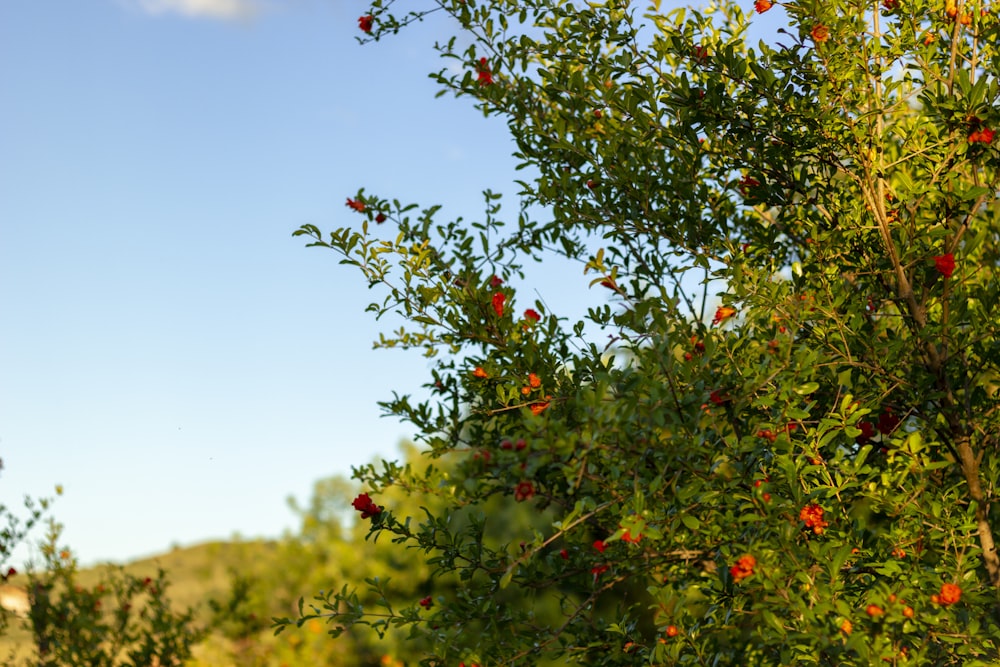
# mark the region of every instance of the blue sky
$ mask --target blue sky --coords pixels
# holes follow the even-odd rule
[[[425,75],[441,66],[431,46],[448,28],[440,17],[376,45],[360,46],[355,39],[363,4],[304,0],[255,6],[240,0],[133,1],[114,0],[16,1],[0,3],[0,403],[0,502],[17,507],[23,494],[44,495],[63,484],[53,515],[65,525],[65,540],[84,562],[128,558],[230,534],[275,536],[295,525],[285,497],[308,497],[314,480],[395,452],[408,427],[380,417],[376,401],[389,398],[392,389],[416,389],[427,379],[427,363],[419,354],[370,350],[379,328],[363,310],[370,295],[356,273],[337,264],[333,253],[308,248],[290,232],[306,222],[328,229],[357,220],[343,204],[358,188],[425,204],[442,203],[452,215],[478,216],[484,187],[512,190],[511,146],[503,123],[486,120],[465,101],[433,97],[438,89]]]
[[[371,350],[379,326],[363,311],[371,294],[354,271],[338,265],[334,254],[306,247],[290,233],[307,222],[326,230],[359,220],[343,204],[358,189],[425,205],[443,203],[445,216],[480,217],[483,188],[515,193],[512,143],[502,122],[483,118],[468,101],[442,97],[425,74],[443,67],[431,46],[452,31],[442,14],[375,45],[359,46],[357,21],[367,4],[327,0],[11,0],[0,4],[0,452],[0,503],[17,507],[25,494],[50,496],[56,483],[65,489],[53,513],[65,526],[64,538],[82,561],[125,560],[183,544],[234,535],[276,537],[296,523],[284,499],[309,497],[313,481],[397,452],[398,443],[411,435],[406,425],[380,417],[377,401],[421,387],[429,366],[419,353]],[[578,315],[595,298],[578,266],[546,264],[531,287],[561,314]]]

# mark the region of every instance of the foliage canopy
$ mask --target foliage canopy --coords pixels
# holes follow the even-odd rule
[[[436,463],[429,467],[369,466],[357,472],[370,488],[370,535],[424,553],[433,581],[461,582],[401,608],[365,606],[350,587],[320,596],[299,621],[326,616],[339,628],[361,623],[406,627],[429,646],[426,665],[645,664],[759,665],[994,664],[1000,659],[1000,563],[996,549],[1000,366],[998,154],[1000,30],[996,9],[981,1],[756,1],[756,13],[785,11],[789,26],[754,46],[746,37],[757,15],[725,0],[699,11],[634,5],[626,0],[585,3],[556,0],[442,0],[406,14],[378,0],[358,25],[375,41],[433,13],[451,15],[459,34],[437,45],[442,56],[462,66],[434,74],[444,89],[472,99],[484,113],[506,118],[524,169],[517,219],[504,221],[498,196],[489,193],[482,222],[440,221],[437,212],[359,191],[348,203],[361,223],[325,234],[311,225],[297,231],[314,245],[332,249],[384,295],[369,310],[403,315],[407,327],[384,335],[379,345],[419,348],[435,360],[426,403],[398,395],[384,407],[411,422]],[[555,255],[579,260],[592,279],[594,303],[585,323],[560,320],[557,304],[527,303],[517,288],[523,265]],[[436,498],[433,506],[379,505],[389,486]],[[536,521],[489,532],[517,502],[534,509]],[[594,328],[614,334],[611,348],[595,341]]]

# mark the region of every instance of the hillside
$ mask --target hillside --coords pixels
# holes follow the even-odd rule
[[[172,607],[177,610],[192,608],[195,612],[196,624],[200,627],[208,627],[213,624],[213,613],[208,600],[226,601],[232,589],[235,574],[248,581],[262,577],[275,566],[281,544],[271,541],[222,541],[174,548],[167,552],[134,561],[121,566],[107,564],[79,570],[76,581],[82,588],[96,587],[109,569],[120,567],[126,572],[140,578],[155,577],[160,569],[166,572],[169,584],[167,595]],[[0,655],[4,656],[4,664],[16,664],[17,658],[10,658],[12,653],[25,656],[32,637],[21,620],[10,617],[6,635],[0,636]],[[228,647],[226,639],[219,630],[215,628],[195,653],[207,661],[201,664],[222,664],[210,658]],[[27,586],[28,578],[19,574],[16,583],[21,586]]]

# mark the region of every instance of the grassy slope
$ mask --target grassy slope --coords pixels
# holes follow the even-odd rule
[[[195,608],[198,625],[204,626],[211,616],[206,600],[213,598],[224,598],[230,587],[230,571],[234,570],[246,575],[261,575],[275,560],[277,543],[257,541],[253,542],[215,542],[174,549],[166,553],[135,561],[124,566],[126,571],[140,577],[155,576],[160,568],[167,573],[169,583],[168,596],[176,609]],[[6,633],[0,637],[0,663],[10,664],[8,657],[12,650],[23,656],[30,645],[30,633],[17,618],[10,618]],[[108,564],[79,571],[79,584],[85,587],[95,587]],[[27,585],[27,577],[19,574],[16,584]],[[210,643],[219,644],[218,638],[212,637]]]

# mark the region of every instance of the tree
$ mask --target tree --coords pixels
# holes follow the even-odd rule
[[[332,249],[384,294],[369,310],[402,315],[409,323],[379,344],[422,349],[436,360],[424,403],[397,395],[384,409],[413,423],[430,455],[459,461],[454,468],[365,467],[357,472],[371,490],[354,504],[371,523],[370,537],[421,550],[436,574],[459,577],[463,590],[436,598],[433,608],[391,608],[377,621],[344,591],[318,597],[314,612],[342,626],[368,622],[404,625],[434,647],[423,664],[687,664],[740,665],[995,664],[1000,658],[1000,566],[995,541],[1000,413],[998,407],[1000,214],[997,145],[1000,24],[993,9],[979,1],[754,2],[755,13],[785,11],[789,26],[753,47],[745,36],[758,16],[724,0],[701,11],[553,0],[444,0],[398,15],[391,1],[377,0],[358,26],[375,41],[437,11],[455,18],[463,38],[439,43],[440,54],[463,67],[434,75],[445,89],[472,99],[484,113],[506,118],[525,172],[516,219],[509,225],[491,192],[484,220],[470,226],[361,190],[347,202],[361,222],[325,235],[313,225],[298,230],[315,246]],[[562,321],[557,310],[517,298],[524,264],[554,255],[580,260],[595,289],[588,323]],[[454,526],[448,517],[492,502],[523,503],[549,516],[548,523],[498,545],[483,539],[492,517]],[[445,501],[433,512],[380,500],[392,485],[432,492]],[[604,348],[587,335],[593,326],[613,333],[614,347]],[[539,617],[532,605],[559,604],[559,618]]]

